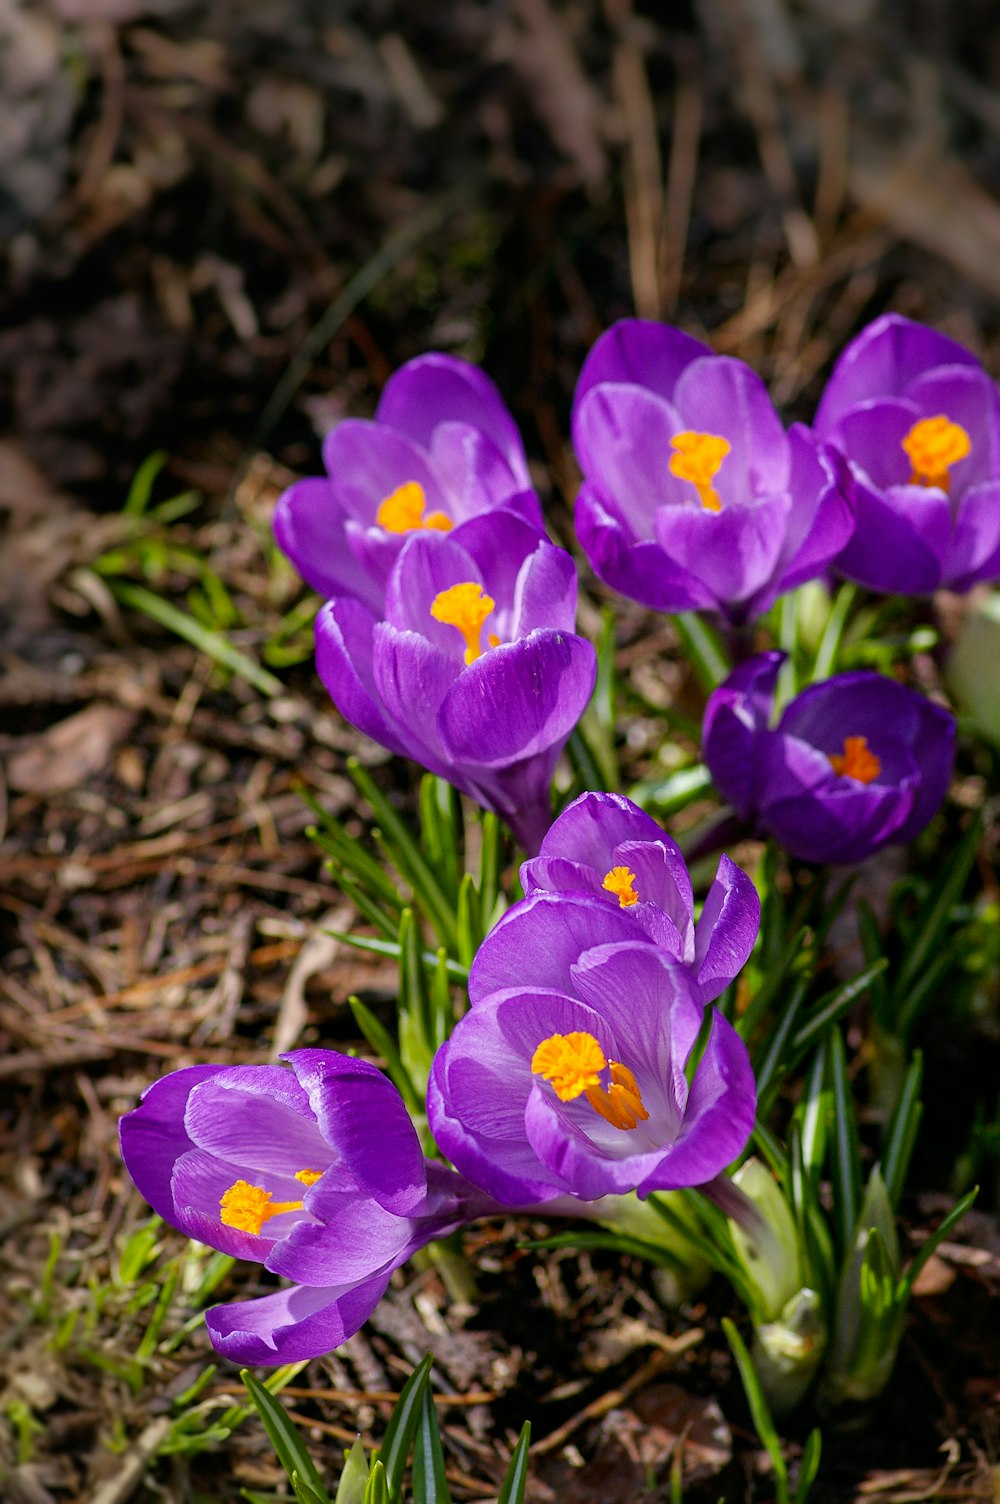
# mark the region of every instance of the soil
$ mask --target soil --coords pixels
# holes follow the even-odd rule
[[[165,1426],[212,1356],[202,1325],[171,1305],[156,1353],[131,1370],[152,1297],[120,1274],[124,1240],[149,1219],[118,1159],[115,1123],[153,1077],[191,1061],[264,1061],[293,1043],[359,1044],[346,997],[390,1004],[395,968],[315,933],[358,924],[309,835],[303,788],[365,833],[344,761],[353,752],[410,808],[413,779],[343,724],[312,677],[303,590],[269,544],[269,513],[290,478],[319,470],[320,436],[344,413],[369,415],[392,368],[431,347],[478,359],[499,383],[521,426],[554,534],[569,544],[576,474],[567,435],[573,384],[586,349],[613,319],[634,313],[675,322],[756,366],[789,418],[808,418],[836,350],[870,317],[891,307],[958,337],[1000,373],[1000,31],[985,0],[945,7],[874,0],[708,0],[669,7],[618,0],[457,0],[435,8],[399,1],[6,0],[0,14],[0,402],[8,435],[0,444],[0,1259],[0,1496],[14,1504],[236,1499],[239,1488],[275,1490],[283,1476],[256,1420],[194,1451],[161,1454]],[[475,1307],[451,1300],[434,1265],[406,1269],[362,1333],[299,1375],[285,1395],[329,1479],[355,1433],[377,1442],[392,1392],[426,1349],[437,1353],[449,1474],[456,1499],[492,1498],[522,1419],[533,1421],[532,1501],[737,1500],[774,1496],[719,1323],[733,1302],[718,1284],[675,1311],[660,1303],[648,1267],[607,1253],[528,1252],[516,1224],[478,1228],[467,1241],[481,1292]],[[995,1145],[981,1204],[926,1267],[891,1387],[870,1412],[828,1420],[816,1501],[996,1499],[1000,1480],[999,1250]],[[996,1046],[982,1020],[960,1036],[938,1025],[937,1118],[905,1216],[913,1250],[950,1205],[975,1114],[996,1116]],[[663,740],[662,711],[678,726],[699,712],[675,639],[663,621],[618,602],[619,667],[638,704],[626,754],[638,777]],[[121,589],[122,582],[222,626],[267,673],[256,681],[220,670]],[[171,522],[124,510],[137,471],[158,452],[151,504],[190,493]],[[206,1268],[178,1235],[161,1228],[150,1277]],[[240,1397],[237,1372],[221,1363],[199,1398]],[[586,579],[581,621],[595,631],[606,594]],[[227,1297],[259,1288],[258,1270],[243,1266],[226,1278]],[[811,1419],[785,1426],[793,1474]],[[996,897],[996,861],[980,874]]]

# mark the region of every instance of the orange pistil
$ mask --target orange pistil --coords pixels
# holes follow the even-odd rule
[[[972,446],[969,434],[964,428],[942,414],[916,422],[901,441],[901,446],[911,463],[912,471],[909,483],[938,488],[947,493],[950,485],[950,467],[969,455]]]
[[[443,512],[433,511],[424,516],[426,500],[423,488],[419,483],[411,481],[403,484],[383,499],[376,513],[376,523],[391,532],[399,533],[423,529],[446,531],[452,528],[452,520]]]
[[[602,888],[618,897],[620,908],[630,907],[638,902],[639,897],[634,886],[636,879],[635,875],[626,866],[616,866],[605,875],[602,881]]]
[[[322,1176],[322,1172],[306,1168],[296,1172],[294,1178],[308,1187],[318,1182]]]
[[[628,1067],[616,1061],[607,1061],[597,1040],[587,1032],[579,1031],[564,1035],[556,1034],[542,1041],[535,1050],[531,1065],[532,1073],[550,1082],[559,1100],[569,1102],[584,1094],[591,1108],[613,1126],[624,1131],[633,1130],[640,1121],[648,1118],[635,1077]],[[600,1084],[600,1072],[607,1068],[612,1082],[607,1089]]]
[[[844,754],[832,754],[829,759],[835,773],[840,776],[849,778],[864,784],[870,783],[877,778],[881,770],[881,762],[878,756],[869,750],[865,736],[849,736],[844,739]]]
[[[671,457],[669,467],[673,475],[694,485],[701,503],[705,509],[715,512],[721,511],[721,502],[712,482],[731,448],[730,442],[720,435],[690,431],[684,431],[673,436],[670,442],[675,452]]]
[[[253,1185],[243,1180],[239,1180],[226,1190],[220,1200],[221,1222],[226,1226],[257,1235],[261,1232],[264,1223],[276,1216],[286,1212],[301,1210],[305,1204],[301,1201],[280,1203],[273,1202],[271,1193],[261,1187]]]
[[[435,620],[454,627],[461,632],[466,644],[465,661],[468,666],[481,655],[480,635],[483,624],[494,608],[496,602],[484,593],[481,586],[473,582],[463,582],[438,593],[431,606],[431,615]],[[490,634],[489,643],[491,647],[499,644],[495,634]]]

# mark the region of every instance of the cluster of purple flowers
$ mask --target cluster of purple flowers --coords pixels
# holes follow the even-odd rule
[[[393,1271],[421,1247],[472,1220],[513,1210],[602,1217],[604,1197],[710,1183],[743,1151],[754,1122],[755,1088],[746,1048],[729,1023],[716,1013],[690,1082],[684,1068],[702,1029],[705,1005],[732,980],[750,953],[759,927],[759,900],[750,879],[725,858],[697,925],[689,878],[676,845],[644,814],[620,796],[585,794],[554,823],[538,859],[524,868],[529,896],[513,907],[482,944],[470,976],[470,1008],[434,1060],[428,1105],[431,1129],[455,1169],[427,1158],[393,1083],[369,1064],[326,1049],[302,1049],[285,1056],[291,1068],[196,1066],[174,1072],[153,1085],[119,1125],[123,1158],[137,1186],[158,1213],[190,1236],[294,1282],[269,1295],[212,1309],[206,1319],[215,1348],[238,1363],[274,1364],[328,1352],[357,1330],[378,1303]]]
[[[329,1351],[364,1323],[396,1269],[418,1249],[476,1218],[514,1211],[601,1217],[608,1198],[712,1184],[744,1150],[755,1120],[755,1083],[743,1041],[711,1004],[740,971],[758,935],[760,905],[751,880],[724,855],[697,922],[690,878],[678,846],[637,807],[618,794],[585,793],[551,823],[549,787],[555,764],[592,692],[595,649],[575,631],[577,576],[570,556],[547,540],[517,428],[489,379],[459,359],[430,354],[407,365],[389,381],[373,422],[344,421],[325,444],[326,478],[303,480],[281,497],[274,526],[279,544],[325,601],[316,622],[317,671],[344,716],[387,749],[413,758],[506,819],[529,856],[520,872],[524,895],[486,937],[469,972],[469,1009],[434,1057],[428,1088],[428,1126],[451,1166],[428,1158],[395,1086],[372,1066],[327,1049],[293,1051],[286,1067],[193,1066],[158,1081],[121,1123],[122,1153],[135,1182],[157,1212],[188,1234],[293,1282],[271,1294],[208,1312],[216,1348],[239,1363],[287,1362]],[[917,593],[1000,577],[1000,399],[991,381],[962,347],[899,316],[883,317],[848,347],[834,370],[813,426],[784,429],[755,373],[673,329],[633,319],[614,326],[590,352],[577,388],[572,428],[584,479],[577,507],[578,536],[599,577],[655,610],[706,610],[742,626],[800,583],[833,571],[872,588]],[[773,719],[781,653],[766,653],[740,665],[708,700],[703,754],[719,790],[743,819],[806,861],[859,862],[888,841],[909,841],[929,822],[947,790],[954,753],[954,718],[909,688],[873,673],[847,673],[810,686]]]

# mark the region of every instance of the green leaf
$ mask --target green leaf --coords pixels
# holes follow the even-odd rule
[[[148,509],[156,477],[165,466],[169,457],[165,451],[155,451],[144,460],[136,471],[123,507],[123,513],[128,516],[139,517],[144,515]]]
[[[421,1504],[452,1504],[445,1474],[445,1466],[437,1417],[429,1387],[424,1387],[421,1408],[414,1438],[412,1488],[414,1498]]]
[[[289,1418],[282,1404],[246,1369],[242,1369],[240,1376],[263,1423],[279,1461],[293,1485],[295,1474],[314,1493],[320,1504],[331,1504],[321,1478],[304,1445],[297,1429]]]
[[[815,1043],[830,1025],[837,1021],[886,969],[889,962],[884,958],[879,958],[852,980],[824,995],[807,1021],[792,1040],[792,1049],[796,1059]]]
[[[328,1504],[328,1496],[319,1494],[303,1480],[298,1471],[294,1471],[290,1479],[294,1495],[300,1504]]]
[[[674,614],[673,619],[687,656],[703,688],[711,692],[729,675],[731,667],[719,636],[706,620],[692,611]]]
[[[372,1463],[371,1472],[365,1490],[363,1504],[397,1504],[396,1500],[389,1492],[386,1472],[381,1460],[377,1459]]]
[[[370,1475],[368,1460],[361,1439],[357,1437],[345,1459],[345,1464],[338,1485],[335,1504],[363,1504],[366,1489]]]
[[[789,1504],[787,1467],[768,1404],[750,1354],[732,1320],[723,1317],[722,1326],[736,1361],[756,1432],[772,1462],[777,1504]]]
[[[713,782],[707,767],[700,763],[678,769],[661,779],[645,780],[632,786],[627,795],[642,808],[663,817],[677,813],[712,790]]]
[[[819,1428],[814,1428],[809,1434],[804,1448],[794,1495],[794,1504],[805,1504],[817,1476],[821,1459],[822,1445],[822,1436]]]
[[[904,1187],[907,1170],[916,1138],[923,1109],[919,1096],[923,1074],[922,1053],[916,1050],[906,1074],[900,1096],[888,1128],[882,1164],[887,1193],[893,1206],[897,1208]]]
[[[455,945],[455,925],[453,908],[408,826],[379,788],[372,776],[354,756],[347,759],[347,771],[356,787],[371,807],[381,828],[383,842],[394,865],[409,884],[424,915],[437,931],[440,941],[451,947]]]
[[[530,1422],[525,1421],[511,1459],[496,1504],[523,1504],[528,1475],[528,1458],[531,1430]]]
[[[424,1392],[428,1387],[433,1355],[428,1353],[416,1367],[406,1382],[393,1409],[379,1454],[379,1465],[384,1467],[387,1495],[392,1504],[397,1504],[400,1495],[404,1471],[423,1403]]]
[[[908,1300],[914,1284],[922,1269],[941,1242],[958,1223],[974,1203],[978,1195],[979,1187],[975,1186],[956,1204],[926,1241],[920,1251],[902,1277],[899,1286],[899,1300]]]
[[[272,698],[282,695],[284,691],[283,683],[236,647],[223,635],[206,627],[162,597],[144,587],[121,581],[111,580],[109,587],[120,602],[146,615],[189,643],[216,663],[243,678],[261,693]]]
[[[856,1124],[844,1042],[838,1029],[830,1034],[829,1064],[833,1099],[833,1152],[832,1175],[835,1222],[842,1256],[847,1256],[853,1248],[860,1201],[861,1173]]]
[[[683,1259],[662,1246],[623,1233],[582,1229],[577,1231],[555,1234],[546,1238],[534,1240],[519,1240],[518,1247],[533,1250],[545,1250],[565,1248],[606,1250],[637,1257],[681,1276],[690,1275],[690,1267]]]
[[[982,831],[981,820],[977,817],[971,823],[947,867],[942,880],[936,885],[928,902],[922,910],[915,926],[913,943],[909,947],[893,988],[892,1004],[898,1011],[904,1007],[913,986],[922,975],[941,946],[941,939],[973,863]]]

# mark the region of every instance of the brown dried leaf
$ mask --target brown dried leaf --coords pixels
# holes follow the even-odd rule
[[[98,702],[50,727],[44,734],[16,748],[7,757],[7,775],[10,786],[20,791],[44,795],[62,793],[78,787],[90,777],[108,766],[114,750],[128,735],[137,721],[134,713],[120,707]]]

